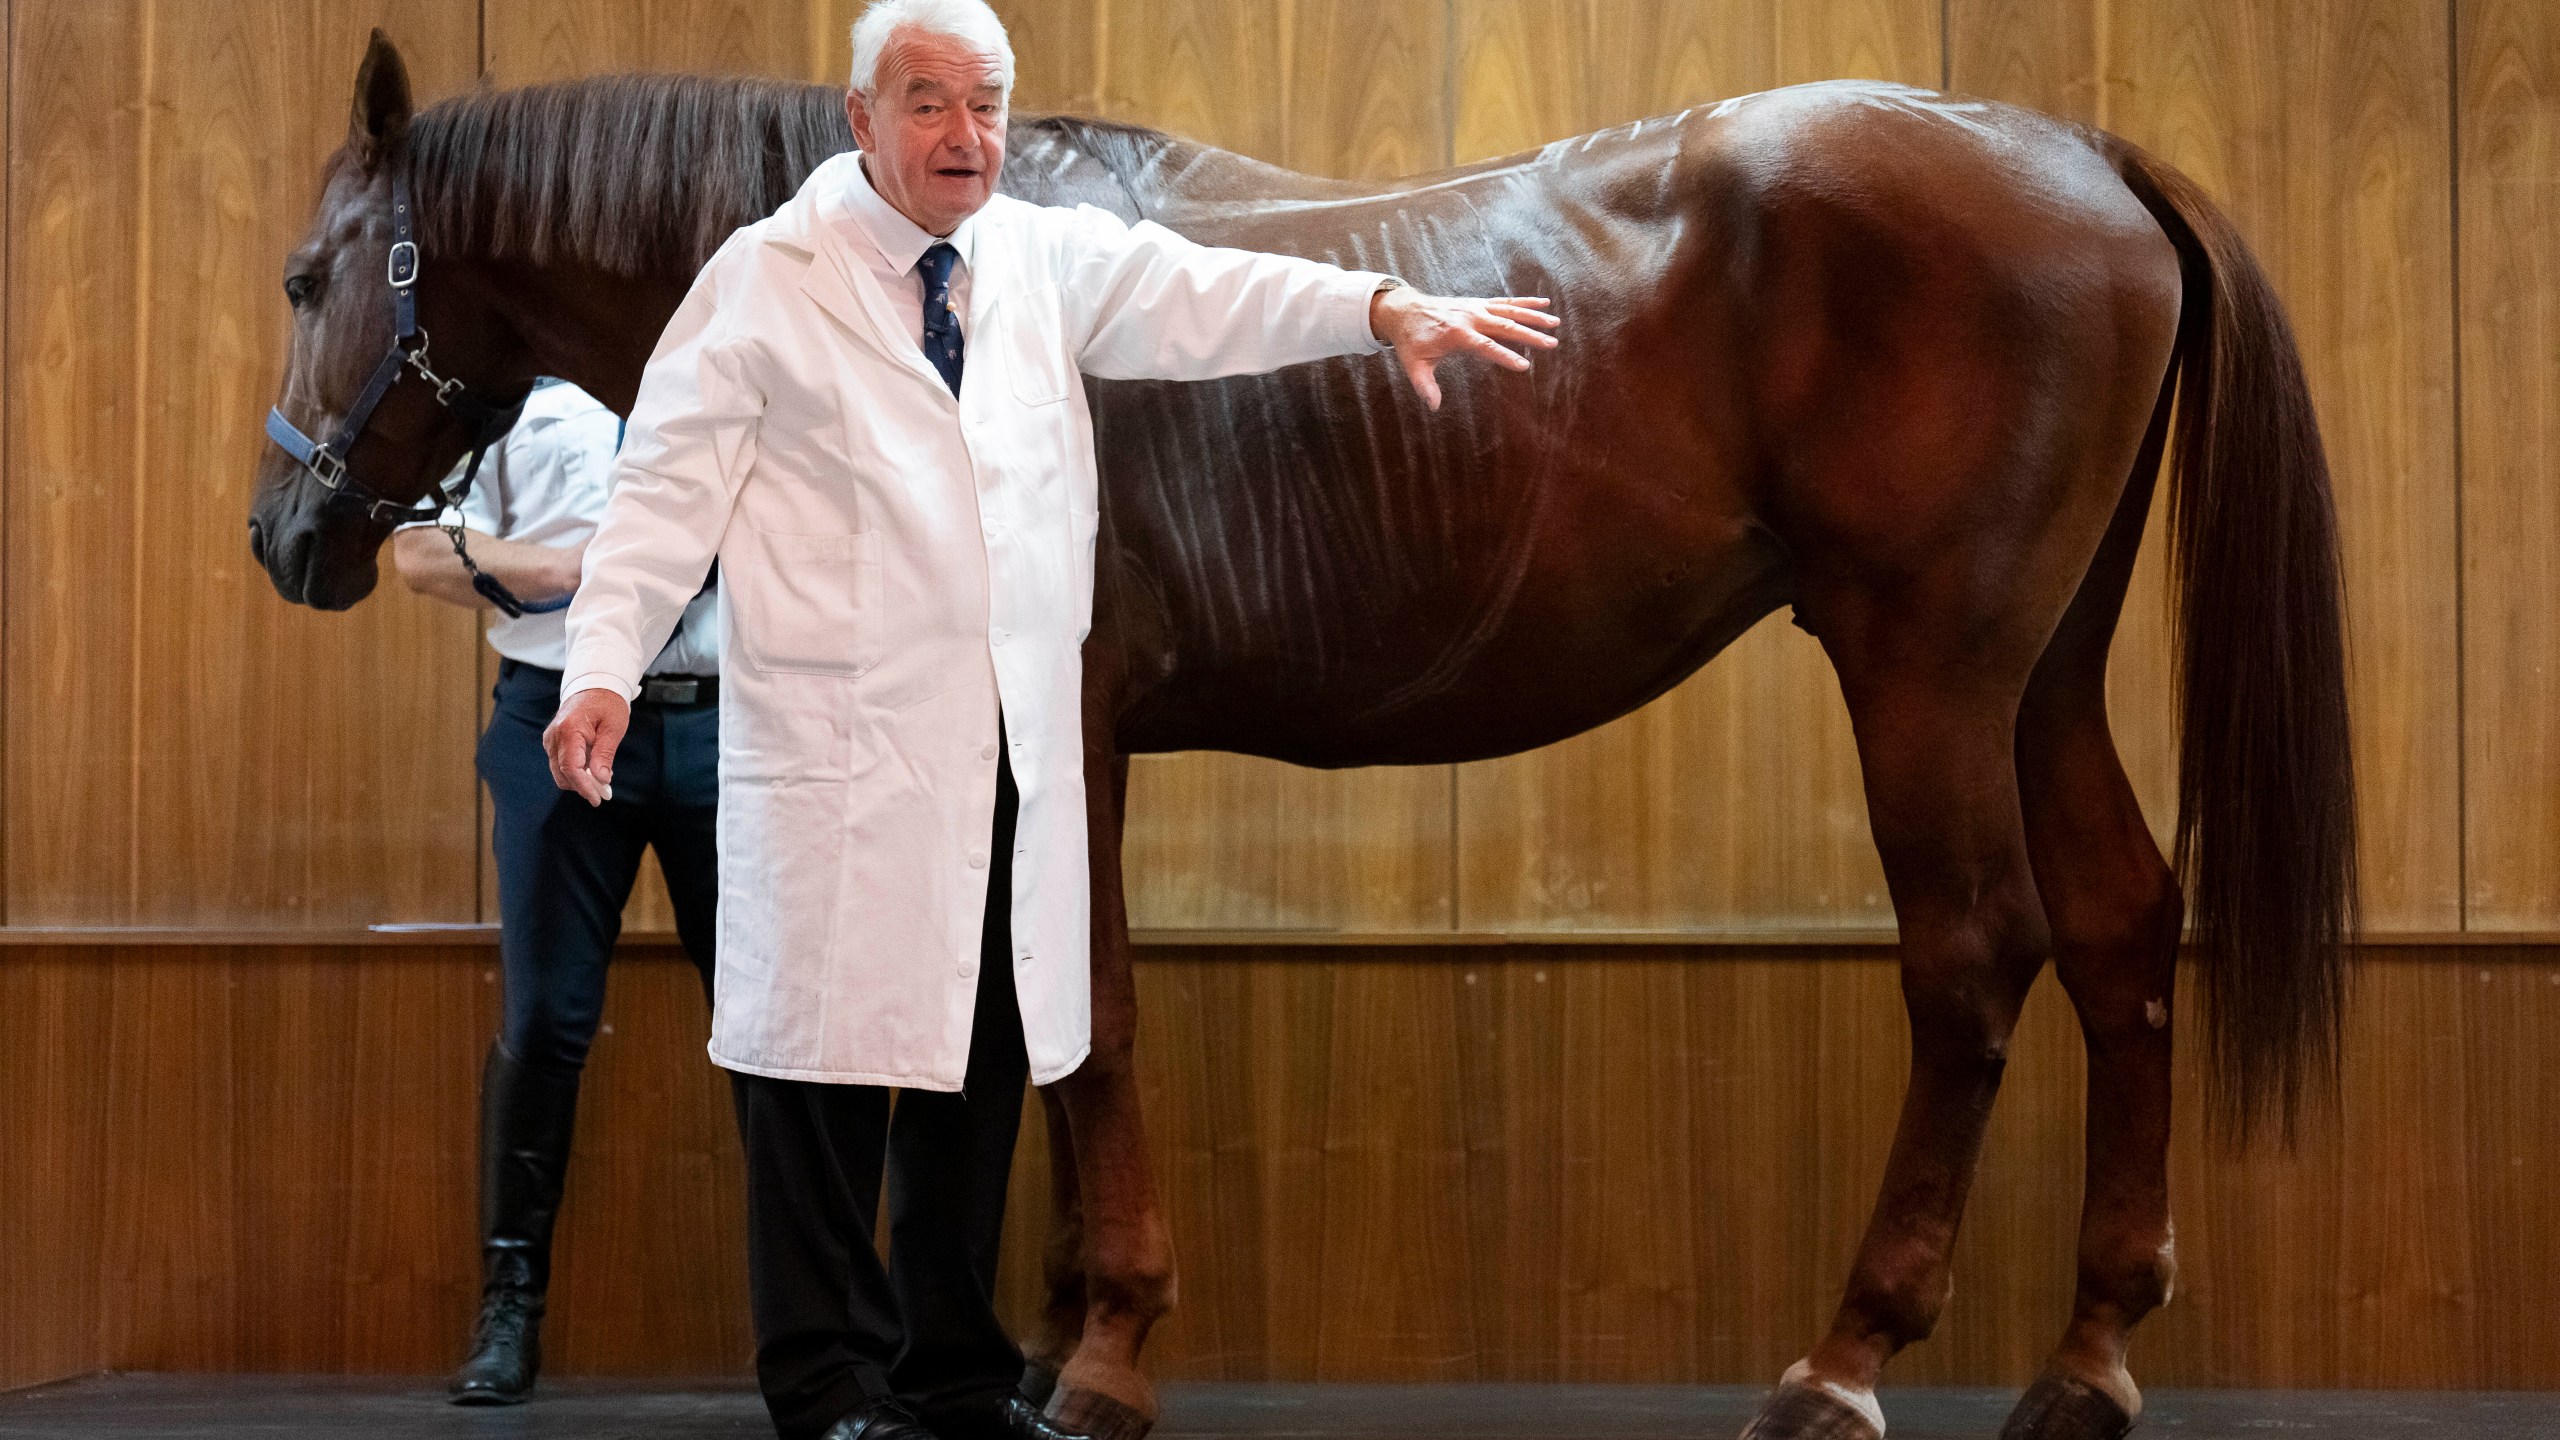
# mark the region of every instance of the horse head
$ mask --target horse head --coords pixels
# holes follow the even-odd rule
[[[250,549],[284,599],[326,610],[350,608],[371,592],[377,580],[376,554],[405,509],[425,500],[471,446],[479,430],[453,400],[466,389],[514,396],[530,385],[523,349],[469,270],[413,248],[395,258],[394,192],[406,190],[413,103],[406,68],[395,46],[377,29],[356,76],[349,137],[325,164],[317,213],[284,265],[283,288],[292,315],[292,338],[275,414],[288,428],[325,445],[329,453],[308,464],[280,444],[268,446],[259,464],[249,520]],[[352,435],[342,433],[386,358],[408,352],[388,368],[396,377]],[[394,279],[406,265],[419,339],[398,342]]]

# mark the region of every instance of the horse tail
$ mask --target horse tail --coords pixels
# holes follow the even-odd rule
[[[2333,1097],[2352,942],[2358,919],[2356,817],[2347,701],[2340,547],[2328,465],[2294,335],[2272,286],[2235,227],[2197,183],[2131,144],[2106,136],[2117,172],[2165,230],[2180,258],[2185,287],[2170,380],[2177,392],[2170,516],[2181,735],[2175,865],[2188,894],[2192,947],[2202,974],[2216,1114],[2226,1133],[2242,1137],[2271,1118],[2289,1143],[2305,1097]]]

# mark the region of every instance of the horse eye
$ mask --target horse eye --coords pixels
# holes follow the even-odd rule
[[[305,274],[298,274],[285,278],[284,289],[290,304],[298,308],[308,301],[316,289],[316,282],[312,276]]]

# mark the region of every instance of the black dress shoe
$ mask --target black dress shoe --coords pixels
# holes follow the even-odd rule
[[[838,1421],[824,1433],[822,1440],[939,1440],[905,1404],[893,1399],[868,1402]]]

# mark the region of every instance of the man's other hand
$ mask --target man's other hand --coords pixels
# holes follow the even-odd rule
[[[543,736],[553,779],[561,789],[575,792],[594,807],[611,799],[612,760],[629,726],[630,704],[608,689],[590,688],[577,691],[564,702]]]
[[[1455,355],[1477,355],[1515,371],[1529,371],[1531,360],[1501,342],[1552,350],[1559,342],[1550,332],[1559,325],[1545,297],[1455,298],[1430,295],[1405,285],[1377,291],[1370,301],[1370,326],[1376,338],[1392,348],[1413,388],[1433,411],[1440,407],[1442,396],[1435,374],[1437,361]]]

